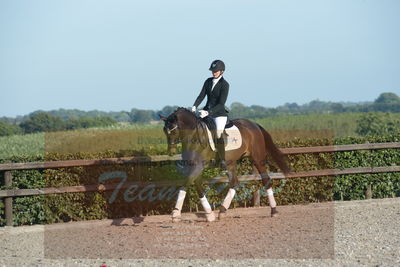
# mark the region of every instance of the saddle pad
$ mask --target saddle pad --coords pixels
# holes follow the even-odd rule
[[[234,124],[233,126],[229,128],[225,128],[224,132],[227,134],[226,139],[224,139],[225,143],[225,151],[233,150],[236,149],[240,148],[242,144],[242,138],[240,132],[240,131]],[[206,126],[208,137],[208,139],[211,147],[213,151],[217,151],[213,140],[211,131]]]

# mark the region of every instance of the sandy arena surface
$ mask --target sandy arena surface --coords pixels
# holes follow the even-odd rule
[[[230,209],[227,219],[211,223],[207,223],[202,213],[185,213],[181,223],[172,223],[169,216],[152,216],[119,220],[108,220],[84,222],[76,222],[44,226],[0,227],[0,266],[9,266],[170,266],[257,266],[266,265],[289,266],[400,266],[400,198],[388,199],[323,203],[278,207],[279,216],[275,218],[269,217],[270,207]]]

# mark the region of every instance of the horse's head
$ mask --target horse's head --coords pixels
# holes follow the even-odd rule
[[[184,108],[179,108],[167,117],[160,115],[160,119],[164,121],[164,126],[163,130],[167,138],[168,146],[168,155],[172,155],[176,153],[176,147],[179,142],[181,142],[183,137],[188,134],[188,130],[192,130],[191,133],[195,127],[196,121],[196,116],[191,112]]]
[[[167,117],[160,115],[160,119],[164,121],[164,125],[163,130],[167,138],[168,146],[168,155],[172,155],[176,153],[176,147],[177,145],[180,141],[180,136],[179,132],[178,119],[175,113],[173,113]]]

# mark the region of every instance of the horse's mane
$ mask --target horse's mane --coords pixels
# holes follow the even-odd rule
[[[186,108],[184,107],[178,107],[174,112],[174,113],[180,111],[188,111],[188,112],[190,111]]]
[[[195,115],[192,111],[184,107],[179,107],[171,114],[174,114],[182,112],[193,118],[194,118],[195,127],[200,144],[203,147],[207,145],[207,141],[206,138],[208,137],[202,136],[200,133],[199,135],[199,130],[203,131],[204,134],[203,135],[206,133],[206,126],[204,122],[202,122],[200,118]]]
[[[191,115],[192,116],[197,119],[198,119],[196,115],[190,110],[184,107],[179,107],[171,114],[175,114],[180,112],[184,112]]]

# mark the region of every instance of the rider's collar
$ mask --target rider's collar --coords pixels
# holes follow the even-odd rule
[[[223,75],[222,74],[217,78],[213,78],[213,83],[215,83],[215,84],[221,79]]]

